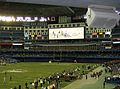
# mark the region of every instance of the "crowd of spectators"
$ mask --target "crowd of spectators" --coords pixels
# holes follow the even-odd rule
[[[41,57],[39,58],[43,57],[41,58],[45,57],[43,58],[47,57],[51,58],[58,57],[58,58],[62,57],[67,58],[72,58],[70,59],[75,58],[73,59],[77,58],[75,59],[79,58],[77,59],[82,58],[95,58],[93,59],[100,58],[106,58],[111,59],[116,58],[120,58],[120,52],[118,51],[111,51],[113,50],[109,51],[102,51],[104,50],[99,51],[81,50],[78,51],[78,49],[76,50],[70,50],[72,51],[68,50],[70,51],[60,49],[60,50],[56,48],[58,47],[54,47],[52,48],[51,46],[51,49],[53,49],[52,51],[48,49],[38,50],[40,49],[36,50],[32,49],[27,50],[23,49],[17,50],[19,49],[12,49],[8,51],[8,50],[5,51],[4,49],[1,53],[1,54],[5,54],[10,56],[14,58],[21,57],[21,58],[28,57]],[[45,48],[44,46],[43,48]],[[110,55],[111,54],[113,55]]]
[[[106,76],[105,78],[105,82],[108,83],[116,84],[120,84],[120,60],[112,60],[114,61],[106,62],[105,65],[105,71],[106,73],[110,73],[111,75],[110,76]],[[112,89],[120,89],[120,86],[117,86]]]
[[[17,60],[12,58],[7,55],[0,55],[0,65],[6,65],[6,63],[17,63],[19,61]]]
[[[112,61],[111,61],[107,63],[106,64],[106,73],[108,69],[109,72],[111,72],[111,74],[116,75],[116,74],[120,74],[120,61],[118,60],[114,60]]]
[[[77,50],[70,50],[72,51],[68,50],[70,51],[60,49],[60,50],[56,48],[58,47],[53,47],[53,48],[51,46],[51,49],[53,49],[55,48],[55,50],[52,50],[52,51],[48,49],[39,50],[38,48],[38,50],[30,49],[29,50],[21,49],[20,50],[16,49],[2,50],[1,54],[3,55],[4,54],[11,56],[8,58],[13,57],[13,58],[16,57],[14,58],[21,57],[21,58],[24,57],[22,58],[27,57],[50,57],[48,58],[56,57],[60,57],[69,58],[67,57],[72,58],[120,58],[120,52],[117,51],[113,52],[111,51],[113,50],[109,51],[101,51],[103,50],[99,51],[85,50],[79,50],[79,52],[77,48],[78,47],[75,47]],[[43,48],[45,48],[44,46]],[[111,54],[113,55],[110,55]]]
[[[102,70],[98,72],[93,72],[91,75],[91,77],[95,78],[99,78],[102,74],[103,71]]]
[[[120,89],[120,86],[119,85],[113,88],[114,89]]]

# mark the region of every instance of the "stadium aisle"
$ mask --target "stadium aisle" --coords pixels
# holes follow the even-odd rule
[[[96,78],[91,78],[90,75],[92,72],[91,72],[87,74],[88,78],[86,80],[86,76],[84,75],[82,80],[77,80],[67,86],[61,89],[85,89],[83,87],[87,86],[87,85],[91,84],[91,85],[96,83],[100,78],[98,79],[99,78],[94,79]],[[103,70],[105,69],[101,66],[92,71],[94,72],[98,72],[102,70]],[[102,77],[103,77],[103,76],[102,75]],[[102,85],[101,86],[102,88]],[[90,88],[89,87],[89,89],[90,89]]]

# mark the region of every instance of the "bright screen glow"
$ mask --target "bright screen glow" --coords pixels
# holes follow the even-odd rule
[[[13,43],[12,45],[20,46],[24,44],[21,43]]]
[[[0,21],[13,22],[32,22],[36,21],[45,22],[49,20],[49,17],[32,17],[34,18],[30,17],[24,17],[20,16],[18,17],[10,16],[0,16]]]
[[[52,40],[66,39],[84,39],[84,27],[79,27],[77,28],[59,28],[53,29],[49,29],[49,39]]]

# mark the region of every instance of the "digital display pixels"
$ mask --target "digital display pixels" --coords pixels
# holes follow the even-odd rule
[[[84,39],[84,27],[79,27],[75,28],[61,28],[49,29],[49,40],[54,40],[67,39]]]

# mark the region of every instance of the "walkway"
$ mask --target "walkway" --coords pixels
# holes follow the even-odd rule
[[[84,75],[83,78],[84,79],[74,81],[74,82],[63,88],[61,89],[84,89],[82,87],[86,86],[87,85],[96,83],[99,79],[91,78],[90,76],[91,72],[89,72],[88,74],[88,78],[87,81]],[[95,72],[100,72],[98,71],[105,69],[101,66],[92,71]]]

